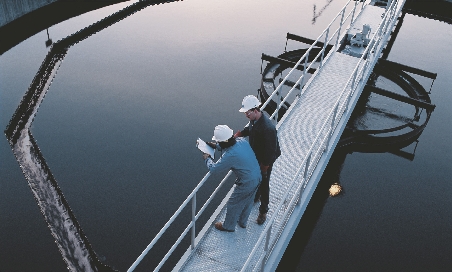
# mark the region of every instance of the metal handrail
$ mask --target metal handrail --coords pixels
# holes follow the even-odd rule
[[[289,188],[293,188],[304,168],[302,182],[296,188],[295,193],[289,203],[292,206],[298,195],[298,202],[302,195],[301,189],[305,187],[309,180],[320,158],[319,155],[323,147],[323,153],[330,144],[331,135],[339,121],[337,117],[345,112],[344,106],[349,104],[349,99],[360,84],[355,85],[357,76],[362,81],[366,69],[369,67],[367,59],[365,65],[361,65],[366,55],[372,55],[373,59],[372,62],[376,62],[375,49],[377,43],[375,37],[381,38],[380,34],[382,30],[382,26],[385,26],[384,34],[388,35],[387,28],[390,24],[386,23],[392,16],[397,3],[404,0],[394,0],[388,8],[382,22],[373,36],[369,45],[366,49],[342,91],[333,108],[329,113],[326,121],[322,126],[300,167],[291,182]],[[133,271],[149,251],[156,243],[179,215],[184,208],[192,201],[192,220],[181,234],[178,239],[155,269],[154,271],[158,271],[187,234],[190,228],[192,229],[191,244],[192,249],[196,246],[195,241],[195,222],[204,211],[225,181],[232,174],[230,170],[200,210],[196,215],[196,194],[210,176],[210,172],[208,172],[169,220],[142,253],[127,271]],[[275,95],[280,96],[278,92],[295,69],[304,60],[306,63],[310,52],[316,43],[327,33],[324,46],[316,56],[314,60],[322,53],[321,65],[316,73],[320,72],[323,65],[329,58],[323,59],[323,55],[326,49],[326,44],[330,42],[337,33],[337,40],[341,34],[342,27],[351,15],[352,16],[350,24],[354,22],[357,3],[357,0],[352,11],[344,18],[345,11],[347,7],[352,0],[349,0],[328,26],[310,47],[280,83],[261,107],[261,110],[265,108]],[[271,231],[276,216],[273,216],[268,222],[243,267],[241,271],[245,270],[265,237],[267,237],[266,246],[266,251],[270,252],[272,247],[268,248]],[[302,80],[314,62],[308,66],[304,66],[303,74],[277,107],[271,118],[273,118],[280,108],[280,105],[284,103],[292,93],[295,88]],[[341,21],[339,26],[328,41],[328,37],[329,29],[339,16],[341,14]],[[342,104],[339,111],[339,104],[350,85],[348,97]],[[285,202],[281,201],[275,211],[279,211]],[[283,199],[287,199],[289,194],[293,190],[287,190]],[[363,1],[362,7],[358,14],[362,11],[367,1]],[[330,125],[325,135],[323,135],[326,125]],[[284,218],[288,215],[289,209],[284,212]],[[300,97],[304,91],[300,89]],[[329,53],[334,52],[332,47]],[[262,261],[265,256],[258,259]],[[337,48],[337,41],[334,48]],[[314,153],[314,159],[311,158]]]
[[[145,256],[161,237],[169,227],[172,224],[189,202],[194,200],[198,191],[204,184],[212,173],[208,172],[191,193],[176,211],[173,215],[169,220],[140,255],[127,271],[129,272],[133,271]],[[225,182],[230,175],[231,175],[232,171],[229,171],[217,187],[214,192],[209,198],[195,217],[195,220],[191,222],[187,228],[194,226],[194,221],[196,221],[216,194],[220,188]],[[176,246],[180,243],[179,239],[173,246],[164,258],[159,264],[156,270],[157,272],[169,256],[174,250]],[[192,232],[192,248],[194,248],[194,240],[195,238]],[[185,237],[186,231],[184,231],[182,235]],[[196,207],[191,207],[195,210],[196,210]]]
[[[296,196],[301,197],[301,187],[309,182],[310,176],[317,165],[309,162],[314,151],[314,147],[317,148],[317,152],[322,151],[323,154],[327,147],[331,145],[331,135],[335,128],[339,122],[338,116],[352,109],[344,107],[349,104],[349,100],[359,86],[364,84],[366,79],[369,75],[369,67],[374,67],[368,63],[376,64],[377,54],[381,54],[382,46],[378,41],[385,37],[389,36],[388,27],[392,25],[395,20],[393,16],[399,1],[395,0],[391,4],[387,9],[382,21],[371,39],[370,46],[367,47],[357,64],[348,80],[339,97],[336,101],[332,109],[329,113],[326,120],[322,126],[306,156],[302,162],[294,177],[291,181],[289,188],[294,187],[303,169],[305,170],[303,176],[302,181],[297,188],[292,198],[288,204],[284,201],[293,190],[287,190],[279,204],[274,214],[281,210],[284,204],[287,204],[287,208],[292,206]],[[241,271],[245,271],[259,248],[261,248],[261,243],[265,237],[270,237],[270,232],[272,229],[276,216],[272,216],[262,232],[251,252]],[[258,261],[262,261],[265,257],[273,249],[266,249],[267,253],[260,257]],[[282,218],[286,218],[287,215],[291,209],[286,209]],[[356,83],[356,76],[360,77],[358,85]],[[325,132],[325,127],[331,123],[331,125]],[[349,96],[344,100],[344,94]],[[314,165],[314,169],[310,169],[311,166]],[[267,246],[270,241],[266,241]],[[376,50],[378,46],[381,48]],[[366,58],[367,54],[370,57]],[[277,242],[275,237],[274,242]],[[320,138],[322,141],[318,142]],[[339,102],[345,100],[341,103]]]
[[[323,55],[326,49],[326,45],[331,41],[336,34],[339,39],[342,27],[347,20],[352,14],[352,20],[350,24],[353,22],[353,16],[356,10],[357,3],[355,0],[355,5],[352,11],[349,12],[344,21],[344,17],[343,17],[348,6],[352,0],[349,0],[333,19],[330,23],[326,28],[318,37],[306,51],[280,83],[276,89],[272,93],[266,101],[261,107],[261,109],[265,109],[265,108],[276,95],[280,96],[279,92],[282,87],[287,80],[291,75],[297,68],[304,59],[305,62],[303,72],[289,92],[285,97],[286,98],[279,103],[277,98],[277,107],[273,114],[270,117],[270,119],[277,119],[277,115],[280,108],[287,100],[292,93],[296,88],[296,87],[304,78],[309,70],[315,62],[314,61],[309,64],[309,66],[306,65],[308,60],[310,51],[314,48],[316,43],[320,41],[324,34],[327,34],[325,37],[324,45],[317,55],[312,59],[316,60]],[[341,21],[338,28],[334,32],[330,39],[328,41],[328,35],[330,29],[332,25],[341,14]],[[318,71],[320,72],[322,66],[323,68],[324,61],[323,56]],[[363,2],[360,12],[363,10],[366,1]],[[333,52],[334,48],[337,48],[337,42],[334,47],[329,52]],[[303,93],[300,87],[300,95]]]
[[[194,249],[195,245],[195,224],[196,220],[200,217],[207,206],[208,205],[219,190],[226,181],[228,177],[232,174],[232,171],[229,171],[228,173],[223,179],[209,198],[198,213],[194,217],[193,215],[192,220],[190,223],[179,237],[178,239],[155,269],[154,270],[154,271],[158,271],[176,248],[180,243],[190,229],[191,228],[192,229],[192,233],[191,248]],[[192,204],[192,213],[194,214],[196,211],[196,204]],[[192,203],[196,203],[196,195],[195,193],[192,199]]]

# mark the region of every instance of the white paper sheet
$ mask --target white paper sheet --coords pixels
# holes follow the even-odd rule
[[[198,138],[196,146],[200,150],[204,153],[205,153],[209,154],[212,158],[214,158],[215,152],[214,148],[210,147],[207,143],[202,140],[203,139]]]

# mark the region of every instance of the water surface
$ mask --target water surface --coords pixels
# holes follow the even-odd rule
[[[256,94],[260,84],[261,53],[277,56],[284,51],[286,32],[316,39],[346,1],[266,1],[212,1],[190,0],[148,7],[70,47],[66,56],[34,120],[31,131],[45,160],[88,239],[101,261],[121,271],[126,271],[200,180],[206,172],[199,152],[194,146],[197,137],[209,139],[216,124],[227,124],[236,131],[246,124],[244,116],[238,112],[242,98],[248,94]],[[390,154],[372,154],[352,153],[346,157],[339,180],[347,193],[317,205],[320,214],[308,241],[290,249],[292,258],[284,261],[292,269],[307,271],[343,270],[408,271],[450,268],[451,214],[451,130],[447,120],[452,116],[450,107],[452,70],[448,67],[452,60],[447,52],[452,39],[450,25],[433,20],[407,15],[388,60],[439,73],[432,89],[432,102],[437,106],[429,123],[419,140],[414,161],[408,161]],[[0,143],[0,217],[2,229],[0,236],[0,271],[65,271],[66,266],[5,137]],[[41,31],[0,56],[0,126],[5,128],[49,50],[45,45],[48,33]],[[49,34],[53,41],[58,41],[133,3],[126,2],[107,7],[67,20],[49,28]],[[297,48],[297,42],[289,42],[289,49]],[[139,267],[139,271],[147,271],[147,267]],[[219,182],[212,179],[210,187]]]

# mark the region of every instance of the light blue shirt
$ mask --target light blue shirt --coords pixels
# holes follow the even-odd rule
[[[224,152],[218,161],[215,163],[210,157],[205,160],[205,162],[209,170],[212,174],[228,170],[232,170],[237,177],[236,184],[242,186],[256,187],[261,182],[261,174],[259,165],[253,150],[249,144],[244,138],[238,137],[235,144],[233,146],[223,149]]]

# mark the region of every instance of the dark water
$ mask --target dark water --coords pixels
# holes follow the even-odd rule
[[[451,218],[452,190],[451,150],[452,145],[450,121],[452,114],[450,107],[452,86],[450,63],[452,59],[450,52],[450,43],[452,39],[452,30],[450,25],[436,21],[418,17],[407,14],[388,59],[439,74],[432,88],[431,98],[436,107],[426,128],[417,141],[403,150],[415,155],[413,161],[388,153],[357,153],[345,154],[338,150],[335,151],[336,160],[332,162],[327,173],[314,196],[314,202],[309,207],[280,265],[280,269],[303,271],[450,271],[452,260],[452,222]],[[328,197],[328,187],[334,182],[339,182],[343,187],[345,193],[338,197]],[[375,120],[367,120],[376,129],[389,128],[394,124]],[[399,104],[395,111],[404,112],[407,104]],[[419,81],[429,88],[428,80],[418,77]],[[394,90],[393,86],[386,81],[388,90]],[[386,108],[386,104],[380,104],[379,108]]]
[[[32,124],[31,132],[48,166],[84,233],[101,262],[125,272],[206,173],[199,151],[193,146],[197,137],[210,138],[215,124],[227,124],[236,130],[244,126],[247,120],[238,111],[243,96],[256,93],[260,80],[261,53],[277,56],[283,52],[287,32],[315,39],[346,1],[310,1],[261,2],[263,1],[185,1],[147,7],[70,47]],[[452,29],[449,24],[407,14],[388,59],[439,74],[432,88],[431,99],[436,108],[419,141],[412,161],[388,153],[374,154],[353,152],[334,161],[331,172],[321,184],[283,259],[280,269],[304,271],[448,271],[452,264],[452,208],[451,161],[452,141],[450,135],[452,76],[450,48]],[[66,265],[6,139],[0,142],[1,163],[0,168],[0,271],[66,271]],[[41,31],[0,56],[0,127],[5,129],[48,52],[46,31]],[[125,2],[81,15],[48,28],[54,43],[133,3]],[[331,180],[338,180],[346,192],[339,197],[329,198],[324,194]],[[431,81],[418,79],[429,87]]]

